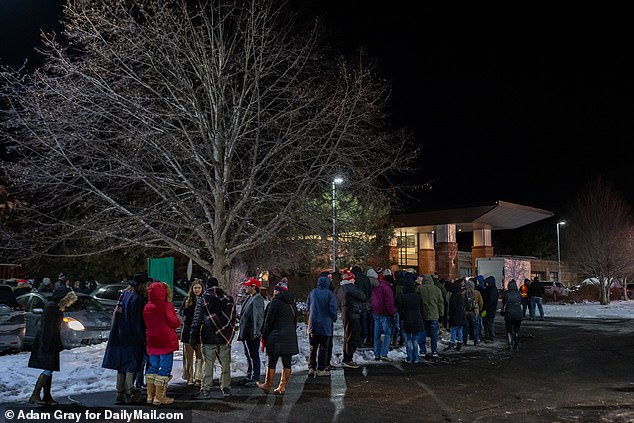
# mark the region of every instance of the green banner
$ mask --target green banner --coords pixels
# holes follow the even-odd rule
[[[152,278],[157,281],[166,282],[173,290],[174,274],[174,257],[166,257],[164,258],[149,258],[147,264],[147,269],[148,276]]]

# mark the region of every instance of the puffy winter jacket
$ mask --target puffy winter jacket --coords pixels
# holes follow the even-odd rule
[[[161,282],[153,282],[148,289],[148,303],[144,306],[143,316],[146,328],[146,346],[148,355],[161,355],[173,352],[179,350],[179,343],[175,328],[179,327],[181,323],[177,315],[172,303],[167,300],[167,285]]]

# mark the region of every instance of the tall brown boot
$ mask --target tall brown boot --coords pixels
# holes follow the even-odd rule
[[[167,397],[166,394],[169,378],[169,376],[162,376],[156,375],[154,379],[155,390],[155,394],[153,402],[154,405],[168,404],[172,404],[174,402],[174,398]]]
[[[46,401],[41,399],[41,392],[46,383],[49,378],[50,377],[42,373],[38,378],[33,392],[31,396],[28,401],[30,404],[46,405]]]
[[[271,390],[276,371],[275,368],[271,369],[267,367],[265,375],[265,382],[263,383],[257,381],[256,384],[258,388],[262,389],[265,393],[269,393],[270,389]]]
[[[282,372],[282,373],[279,385],[274,391],[274,393],[279,394],[284,394],[286,389],[286,387],[290,379],[291,372],[291,368],[284,368]]]
[[[43,394],[43,401],[45,401],[47,405],[58,405],[58,402],[53,399],[51,395],[52,376],[48,376],[45,384],[43,388],[44,393]]]
[[[155,394],[155,374],[146,374],[146,389],[147,393],[146,402],[148,404],[152,404],[154,400]]]

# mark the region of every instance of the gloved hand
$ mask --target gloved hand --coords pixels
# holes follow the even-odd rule
[[[486,310],[483,310],[480,315],[482,316],[480,317],[484,317],[482,318],[486,317]]]

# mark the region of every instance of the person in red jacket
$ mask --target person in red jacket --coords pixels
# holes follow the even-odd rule
[[[149,368],[146,373],[147,395],[147,403],[152,403],[156,405],[173,403],[174,399],[166,396],[167,385],[170,378],[173,364],[173,353],[179,349],[179,343],[176,330],[181,324],[172,302],[172,290],[168,285],[162,282],[153,282],[148,289],[148,303],[144,306],[143,316],[146,328],[146,340]]]

